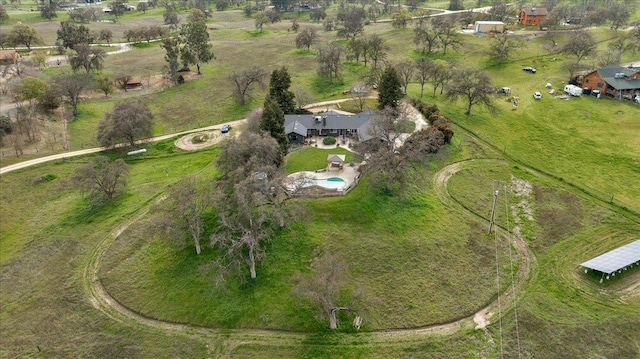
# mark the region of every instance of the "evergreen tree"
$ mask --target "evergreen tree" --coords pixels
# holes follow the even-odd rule
[[[205,21],[206,17],[202,11],[196,9],[189,18],[189,22],[182,27],[181,34],[184,38],[184,47],[182,48],[181,57],[185,67],[187,67],[191,64],[196,65],[198,74],[201,74],[200,68],[203,63],[207,63],[215,57],[212,51],[212,46],[209,41],[209,34],[207,30],[207,26]]]
[[[271,76],[269,88],[269,92],[267,96],[267,100],[265,102],[265,110],[266,108],[266,103],[269,98],[274,99],[277,103],[283,114],[293,114],[295,110],[295,103],[294,98],[295,96],[293,92],[289,90],[291,83],[291,79],[286,68],[283,67],[279,70],[274,70]]]
[[[378,92],[378,108],[382,109],[389,107],[396,110],[399,101],[403,96],[402,89],[401,91],[402,82],[394,67],[387,67],[381,76]]]
[[[285,131],[284,122],[284,114],[277,102],[274,98],[267,96],[264,104],[264,108],[260,125],[260,129],[269,133],[278,143],[280,147],[282,155],[286,155],[289,144]]]

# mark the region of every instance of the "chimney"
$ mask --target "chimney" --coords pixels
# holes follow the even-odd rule
[[[326,126],[326,122],[327,118],[328,117],[324,116],[322,118],[322,125],[323,127]]]

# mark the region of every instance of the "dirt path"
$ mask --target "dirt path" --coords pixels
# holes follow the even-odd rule
[[[287,331],[244,329],[233,330],[208,328],[179,323],[173,323],[144,316],[123,305],[110,295],[103,285],[98,275],[101,258],[113,241],[117,239],[127,228],[145,215],[150,206],[146,206],[135,218],[125,222],[109,236],[105,238],[93,250],[83,272],[83,285],[85,294],[94,308],[113,320],[129,326],[142,326],[154,331],[187,336],[192,339],[206,342],[215,357],[229,357],[236,347],[246,344],[254,344],[272,346],[293,346],[302,345],[308,334]],[[371,345],[393,345],[399,341],[419,342],[424,336],[443,335],[451,335],[462,330],[468,330],[472,328],[483,329],[489,324],[500,300],[504,311],[512,303],[518,289],[524,284],[531,272],[535,259],[521,239],[507,234],[522,259],[516,282],[501,294],[496,301],[469,316],[453,322],[416,328],[380,331],[363,333],[368,338],[365,342]],[[445,205],[461,210],[461,214],[474,218],[481,218],[476,214],[461,207],[447,192],[447,182],[456,173],[465,168],[499,161],[493,160],[471,160],[452,164],[437,172],[433,180],[435,192]],[[361,335],[356,334],[346,337],[346,340],[354,340],[354,345],[363,345]],[[154,202],[162,201],[164,196]]]
[[[490,320],[498,310],[507,310],[513,307],[517,292],[527,281],[531,281],[536,272],[534,270],[537,266],[536,258],[523,239],[501,227],[494,225],[500,236],[508,238],[521,261],[518,267],[518,273],[510,287],[504,290],[496,300],[473,315],[473,319],[476,324],[476,329],[482,329],[491,323]],[[447,186],[449,179],[458,172],[464,169],[503,163],[501,160],[489,159],[479,159],[458,162],[448,165],[436,173],[433,178],[433,185],[434,191],[442,203],[468,217],[488,223],[488,218],[485,218],[481,215],[472,211],[449,195]]]

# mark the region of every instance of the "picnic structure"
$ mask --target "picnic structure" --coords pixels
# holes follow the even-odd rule
[[[339,170],[343,168],[345,160],[345,155],[333,154],[329,154],[327,158],[328,166],[328,170]]]
[[[585,268],[585,273],[587,273],[589,269],[602,273],[600,281],[604,278],[608,279],[616,274],[635,266],[640,265],[640,239],[623,246],[610,251],[580,264],[580,266]]]

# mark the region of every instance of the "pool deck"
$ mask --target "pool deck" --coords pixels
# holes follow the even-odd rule
[[[297,178],[304,177],[316,179],[325,179],[329,178],[336,177],[342,178],[345,182],[344,188],[337,191],[341,191],[345,188],[349,187],[355,180],[359,173],[359,165],[352,166],[348,165],[344,165],[342,169],[327,169],[324,171],[319,172],[309,171],[303,171],[294,173],[287,176],[290,178]],[[334,190],[328,190],[331,191],[336,191]]]

